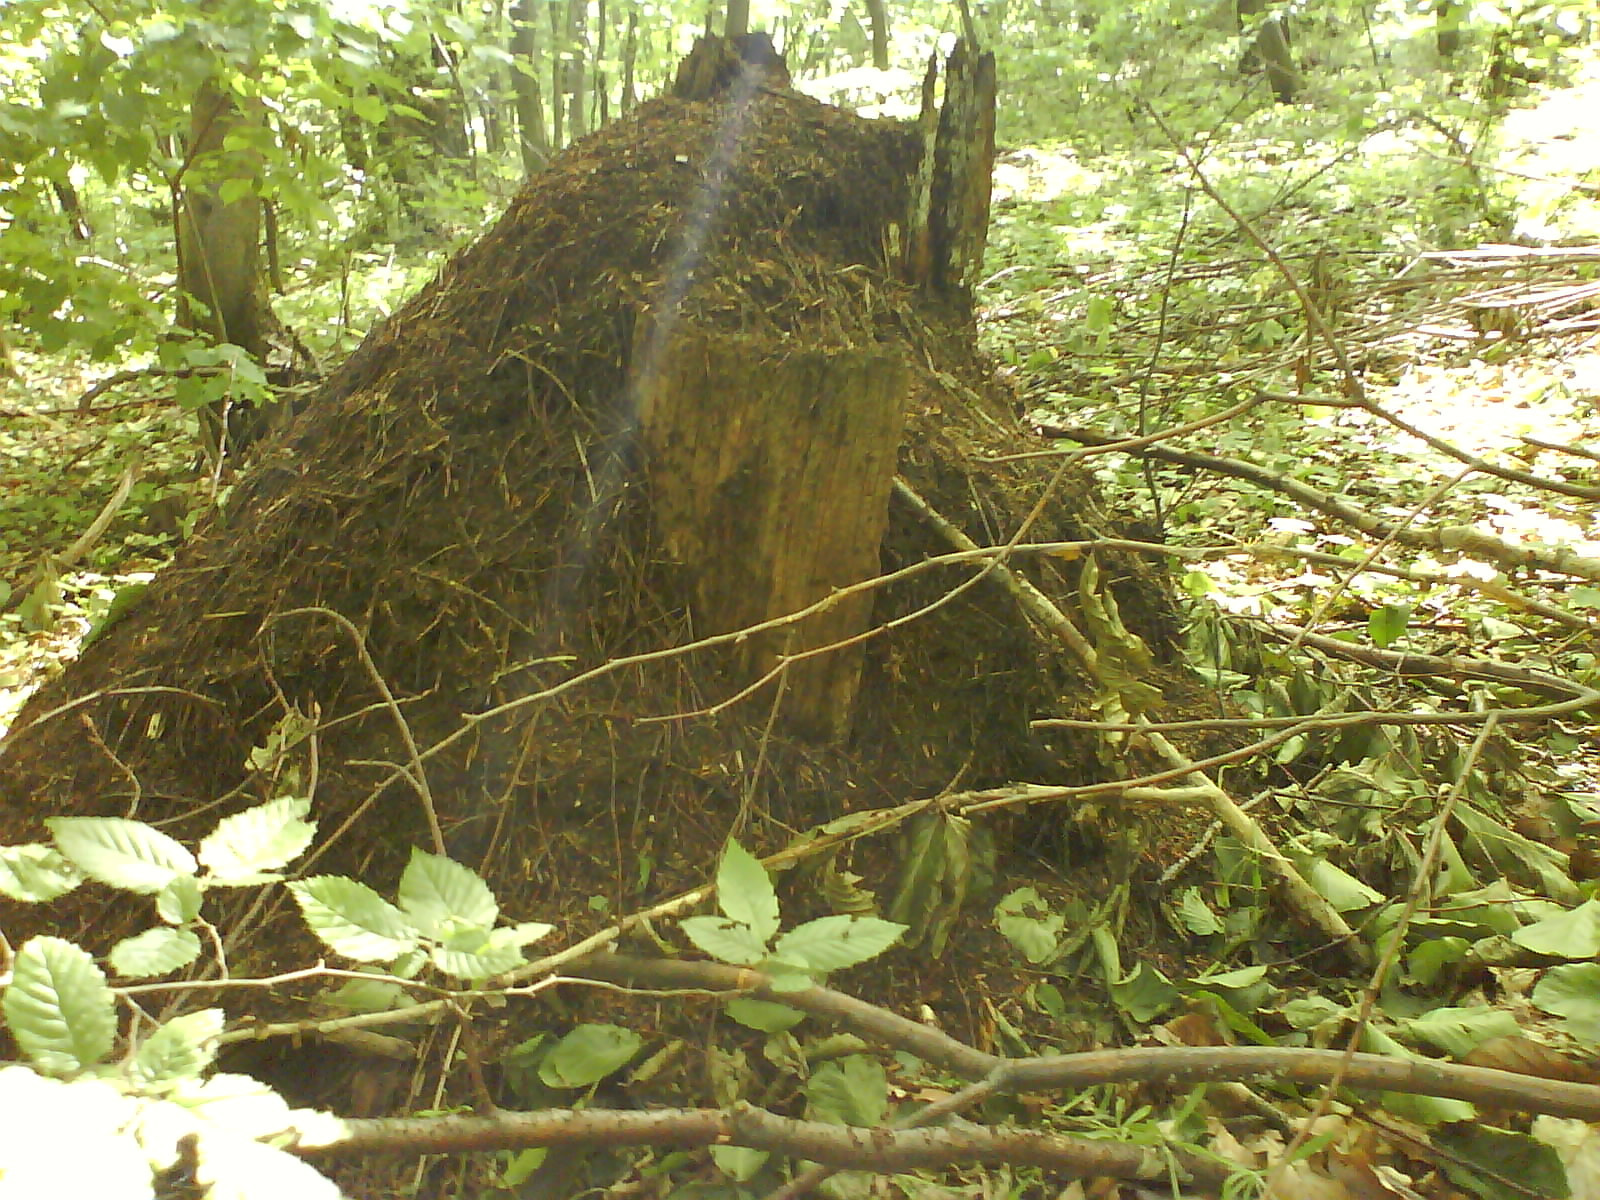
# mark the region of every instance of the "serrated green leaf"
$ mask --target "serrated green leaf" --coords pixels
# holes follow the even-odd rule
[[[764,946],[778,930],[780,920],[778,903],[772,883],[761,863],[735,841],[730,840],[724,849],[717,875],[717,898],[722,912],[732,921],[745,925]]]
[[[1456,810],[1456,819],[1466,832],[1461,844],[1464,852],[1486,857],[1508,880],[1534,888],[1551,899],[1567,905],[1577,905],[1584,896],[1570,878],[1570,863],[1567,855],[1515,832],[1503,822],[1470,804],[1460,803]]]
[[[1379,1098],[1383,1111],[1428,1126],[1458,1122],[1476,1122],[1477,1110],[1473,1104],[1459,1100],[1401,1093],[1383,1092]]]
[[[1429,1140],[1447,1153],[1440,1166],[1446,1176],[1471,1194],[1483,1197],[1592,1197],[1592,1185],[1575,1190],[1558,1149],[1526,1134],[1476,1124],[1447,1126],[1434,1132]],[[1591,1179],[1574,1160],[1572,1175]],[[1592,1150],[1580,1152],[1585,1158]],[[1515,1181],[1511,1187],[1504,1181]]]
[[[506,943],[521,947],[525,947],[548,936],[556,928],[549,923],[531,922],[520,922],[515,925],[495,930],[495,938],[505,938]]]
[[[1385,896],[1325,859],[1317,859],[1305,864],[1302,873],[1315,890],[1338,912],[1356,911],[1384,902]]]
[[[792,1028],[805,1018],[805,1013],[788,1005],[746,997],[737,997],[728,1001],[726,1011],[731,1018],[748,1028],[767,1033],[780,1033]]]
[[[1375,645],[1381,648],[1386,648],[1404,635],[1408,626],[1411,612],[1410,606],[1404,605],[1388,604],[1371,612],[1368,623],[1368,634]]]
[[[1231,991],[1238,991],[1254,988],[1266,978],[1268,970],[1265,966],[1254,965],[1223,972],[1217,972],[1198,977],[1194,981],[1197,985]]]
[[[54,847],[39,843],[0,847],[0,894],[21,902],[38,903],[48,902],[73,890],[84,878],[82,873]]]
[[[809,971],[791,964],[777,961],[769,958],[756,965],[767,976],[769,989],[776,993],[791,993],[801,991],[815,986],[816,982]]]
[[[11,1033],[20,1048],[42,1073],[67,1074],[102,1061],[111,1051],[116,1031],[114,999],[102,972],[87,952],[60,937],[38,936],[25,943],[15,958],[12,981],[0,1003]]]
[[[163,1024],[138,1047],[133,1064],[133,1074],[136,1079],[148,1083],[200,1076],[212,1063],[216,1050],[216,1040],[223,1030],[225,1022],[224,1010],[213,1008],[177,1017]]]
[[[155,894],[179,875],[193,875],[197,867],[193,855],[176,840],[144,823],[122,818],[90,817],[57,817],[46,820],[60,851],[91,879],[141,894]]]
[[[517,1189],[542,1165],[548,1153],[549,1147],[540,1146],[514,1152],[499,1173],[496,1184],[507,1191]]]
[[[224,885],[252,882],[264,873],[276,871],[300,855],[310,844],[315,834],[316,824],[305,819],[310,809],[310,799],[290,796],[276,799],[222,819],[200,845],[198,859],[209,870],[212,882]]]
[[[173,925],[186,925],[198,917],[203,899],[203,889],[199,880],[193,875],[181,875],[176,877],[156,895],[157,913],[163,921]]]
[[[461,927],[492,928],[499,918],[498,904],[487,884],[472,870],[448,858],[414,848],[399,885],[398,898],[400,906],[422,931],[436,938],[446,938],[452,930]]]
[[[767,954],[765,940],[758,938],[748,926],[719,916],[698,916],[684,919],[680,924],[682,931],[696,947],[714,958],[736,965],[754,965]]]
[[[442,971],[459,979],[479,980],[506,973],[521,965],[525,960],[520,947],[508,938],[495,939],[493,930],[459,930],[445,944],[434,946],[430,952],[431,961]]]
[[[860,886],[863,879],[861,875],[842,869],[834,856],[829,856],[820,882],[823,899],[832,913],[867,916],[877,914],[878,905],[877,898],[873,891]]]
[[[1141,962],[1130,974],[1113,982],[1109,989],[1115,1005],[1138,1023],[1146,1023],[1167,1010],[1182,997],[1176,987],[1159,971]]]
[[[380,962],[392,960],[416,947],[418,932],[400,911],[364,884],[338,876],[318,876],[288,884],[311,930],[337,953],[357,961]]]
[[[819,1066],[806,1084],[809,1117],[829,1123],[873,1127],[881,1123],[887,1111],[888,1095],[886,1074],[881,1063],[867,1055],[852,1055]]]
[[[898,941],[905,932],[906,926],[876,918],[839,915],[816,919],[780,936],[773,949],[773,957],[811,971],[824,974],[852,966],[877,956]]]
[[[1464,938],[1456,936],[1431,937],[1419,944],[1408,953],[1406,960],[1408,974],[1411,980],[1424,987],[1429,987],[1438,979],[1442,971],[1447,967],[1464,961],[1471,943]]]
[[[1569,608],[1586,608],[1593,609],[1600,608],[1600,588],[1589,585],[1581,585],[1567,590],[1564,594],[1564,603]]]
[[[1198,888],[1191,887],[1184,890],[1180,896],[1177,909],[1179,920],[1189,932],[1198,936],[1211,936],[1222,932],[1225,926],[1207,903]]]
[[[932,910],[938,880],[944,870],[945,841],[943,837],[943,824],[938,814],[922,814],[912,819],[907,836],[899,886],[889,911],[890,919],[915,927],[918,916]]]
[[[198,959],[201,947],[198,936],[190,930],[158,927],[124,939],[114,946],[108,957],[110,964],[119,975],[129,978],[149,978],[165,975]]]
[[[1569,1032],[1592,1047],[1600,1044],[1600,963],[1574,963],[1554,967],[1545,972],[1533,989],[1532,1000],[1542,1010],[1562,1017]]]
[[[574,1029],[552,1048],[541,1064],[539,1074],[546,1086],[560,1088],[577,1088],[586,1087],[617,1071],[632,1059],[642,1045],[641,1037],[630,1029],[610,1024],[587,1024]]]
[[[388,969],[388,973],[399,979],[408,980],[417,978],[430,959],[426,947],[419,944],[413,947],[393,960]]]
[[[1291,1028],[1298,1030],[1311,1030],[1321,1026],[1331,1027],[1340,1022],[1348,1015],[1349,1009],[1321,996],[1309,996],[1291,1000],[1284,1004],[1282,1011]]]

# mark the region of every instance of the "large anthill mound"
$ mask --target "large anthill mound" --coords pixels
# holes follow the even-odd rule
[[[906,409],[899,472],[980,544],[1006,539],[1038,501],[1051,468],[980,461],[1015,449],[1021,429],[974,354],[969,306],[904,284],[893,265],[922,146],[908,126],[863,120],[787,91],[766,90],[744,106],[662,99],[577,145],[522,191],[499,222],[376,331],[262,454],[138,606],[30,703],[0,755],[0,839],[36,840],[50,814],[133,814],[189,839],[227,813],[284,792],[313,792],[323,870],[351,872],[389,890],[410,846],[435,844],[420,793],[429,793],[448,852],[485,873],[510,913],[582,922],[598,894],[623,910],[701,878],[730,829],[760,848],[850,809],[1019,778],[1073,780],[1085,768],[1043,755],[1026,725],[1086,690],[1069,661],[1045,651],[1004,594],[987,584],[865,643],[852,705],[825,737],[785,725],[781,679],[723,707],[750,679],[737,647],[649,657],[707,632],[690,579],[700,567],[662,538],[639,431],[639,359],[664,343],[772,365],[854,354],[895,363]],[[98,946],[148,922],[93,887],[52,911],[22,916]],[[1056,490],[1029,540],[1082,536],[1103,527],[1080,480]],[[885,493],[884,570],[948,549]],[[942,568],[873,595],[872,626],[921,607],[972,573]],[[1161,590],[1130,575],[1119,585],[1129,623],[1160,640]],[[1055,563],[1035,580],[1056,596],[1070,595],[1072,566]],[[776,569],[734,539],[693,553],[749,557],[751,571]],[[625,655],[630,661],[563,690],[556,685]],[[237,973],[252,970],[248,946],[232,960]]]

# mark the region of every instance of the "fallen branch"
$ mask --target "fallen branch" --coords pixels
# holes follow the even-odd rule
[[[1135,453],[1177,465],[1243,479],[1291,498],[1372,536],[1387,538],[1413,548],[1465,555],[1495,563],[1506,570],[1527,569],[1543,570],[1600,583],[1600,560],[1581,556],[1563,548],[1515,544],[1481,532],[1470,526],[1448,526],[1426,531],[1404,529],[1295,480],[1288,479],[1241,460],[1163,446],[1149,446]],[[1084,428],[1048,427],[1043,432],[1089,445],[1107,445],[1122,439]]]
[[[1369,953],[1337,910],[1308,883],[1289,859],[1276,849],[1257,822],[1160,733],[1142,728],[1142,736],[1174,769],[1180,782],[1203,795],[1214,813],[1241,842],[1257,855],[1283,885],[1291,904],[1305,919],[1364,962]],[[1098,654],[1087,638],[1059,608],[1035,586],[997,559],[990,566],[992,577],[1010,592],[1028,617],[1068,647],[1089,674],[1099,679]],[[979,547],[902,480],[895,479],[895,494],[909,504],[957,550],[972,551]]]
[[[785,1118],[743,1102],[726,1109],[675,1109],[651,1111],[547,1110],[468,1116],[345,1120],[342,1136],[315,1144],[307,1139],[294,1148],[305,1158],[347,1158],[382,1153],[415,1155],[574,1145],[695,1147],[733,1145],[770,1151],[839,1168],[891,1173],[964,1164],[1037,1166],[1071,1176],[1140,1179],[1155,1182],[1188,1179],[1218,1189],[1231,1173],[1211,1158],[1171,1148],[1165,1155],[1142,1146],[1018,1129],[975,1126],[894,1131]]]
[[[932,1028],[822,986],[778,992],[763,973],[721,964],[596,955],[573,966],[573,977],[629,986],[733,992],[785,1003],[980,1083],[971,1094],[1059,1092],[1129,1082],[1176,1086],[1267,1079],[1282,1084],[1313,1087],[1337,1079],[1351,1089],[1441,1096],[1487,1106],[1591,1120],[1600,1119],[1600,1087],[1442,1062],[1336,1051],[1255,1047],[1155,1047],[1016,1059],[987,1054]],[[347,1157],[377,1153],[427,1154],[589,1144],[679,1146],[742,1145],[843,1168],[890,1172],[974,1162],[1044,1166],[1070,1175],[1157,1180],[1175,1174],[1218,1187],[1228,1173],[1213,1160],[1172,1146],[1162,1150],[1023,1130],[979,1127],[870,1129],[792,1120],[743,1103],[724,1110],[688,1109],[642,1112],[548,1110],[480,1116],[344,1120],[336,1132],[303,1139],[296,1150],[307,1157]]]
[[[1567,699],[1582,697],[1590,690],[1566,679],[1538,670],[1490,660],[1394,651],[1361,645],[1331,637],[1279,626],[1263,621],[1252,621],[1250,625],[1275,641],[1294,642],[1329,655],[1360,663],[1399,676],[1422,676],[1482,680],[1510,684],[1531,692]]]
[[[1388,424],[1427,445],[1442,455],[1462,463],[1478,473],[1525,485],[1535,489],[1590,500],[1600,499],[1600,487],[1571,483],[1515,468],[1506,467],[1469,453],[1425,431],[1366,398],[1350,399],[1321,396],[1270,393],[1263,393],[1263,398],[1276,401],[1330,407],[1354,408]]]
[[[0,608],[1,613],[22,603],[44,584],[51,584],[80,559],[98,542],[131,492],[141,470],[142,456],[136,451],[125,468],[113,492],[89,526],[67,549],[57,554],[47,554],[22,585],[15,589]]]

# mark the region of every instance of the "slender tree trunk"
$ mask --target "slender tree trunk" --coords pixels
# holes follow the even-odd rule
[[[508,63],[502,63],[492,69],[486,95],[480,92],[478,108],[483,127],[485,153],[492,158],[498,158],[505,150],[505,122],[501,116],[507,103],[514,104],[515,92],[513,81],[514,68]],[[504,0],[494,0],[489,16],[489,42],[507,45],[508,52],[514,55],[514,35],[508,35],[506,28],[507,19]]]
[[[1255,25],[1256,33],[1240,62],[1241,73],[1249,74],[1264,72],[1276,101],[1281,104],[1293,103],[1300,88],[1300,79],[1292,57],[1289,29],[1286,16],[1281,11],[1268,13]],[[1235,15],[1239,32],[1244,33],[1252,26],[1252,19],[1267,11],[1267,0],[1235,0]]]
[[[535,174],[549,157],[550,148],[539,82],[539,64],[537,50],[537,0],[516,0],[511,13],[512,37],[510,48],[521,161],[525,175]]]
[[[586,50],[587,0],[568,0],[566,8],[566,73],[565,93],[569,107],[569,138],[574,141],[588,133],[586,97],[587,57]]]
[[[870,26],[873,66],[879,70],[887,70],[889,66],[889,22],[887,6],[887,0],[865,0]]]
[[[724,33],[727,38],[741,37],[749,32],[750,0],[728,0]]]
[[[1280,104],[1290,104],[1294,102],[1300,87],[1299,75],[1293,61],[1287,20],[1283,14],[1275,12],[1266,16],[1261,25],[1255,43],[1256,52],[1263,66],[1276,101]]]
[[[255,186],[260,174],[259,157],[251,151],[223,149],[227,136],[260,125],[259,114],[244,114],[231,96],[208,81],[201,86],[192,104],[190,148],[178,210],[180,269],[179,323],[219,341],[236,344],[258,358],[264,354],[270,327],[260,252],[262,205]],[[251,185],[230,200],[223,200],[225,185],[232,180],[246,181]]]
[[[564,6],[561,0],[550,0],[548,12],[551,25],[551,88],[552,92],[551,113],[551,147],[559,150],[565,143],[565,88],[567,79],[566,57],[571,50],[565,36]]]
[[[604,68],[610,19],[610,8],[605,0],[597,0],[597,24],[595,58],[592,70],[594,103],[591,109],[591,128],[602,128],[609,121],[608,104],[609,100],[607,75]]]
[[[630,113],[636,103],[634,94],[636,57],[638,45],[637,10],[634,5],[629,5],[627,26],[624,43],[623,64],[623,76],[620,103],[620,110],[623,115]]]
[[[51,180],[50,186],[68,223],[70,237],[78,241],[89,241],[93,234],[93,229],[85,214],[79,194],[69,178]]]
[[[269,304],[261,260],[262,202],[258,194],[260,159],[255,151],[225,147],[232,134],[245,145],[265,129],[259,104],[243,111],[232,95],[209,80],[200,86],[192,103],[188,158],[174,199],[178,241],[179,293],[177,323],[214,341],[237,345],[259,361],[265,358],[271,333],[279,326]],[[216,459],[227,453],[229,438],[241,435],[224,412],[213,412],[203,430],[208,452]]]
[[[1465,9],[1459,0],[1434,0],[1433,8],[1436,48],[1441,64],[1448,66],[1453,62],[1461,44],[1461,28]]]

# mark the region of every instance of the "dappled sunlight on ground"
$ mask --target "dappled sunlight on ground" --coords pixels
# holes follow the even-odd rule
[[[1527,356],[1504,362],[1473,361],[1458,365],[1427,361],[1410,366],[1392,388],[1372,390],[1376,402],[1472,454],[1485,455],[1515,450],[1528,457],[1526,436],[1557,443],[1580,443],[1595,433],[1595,411],[1600,408],[1600,393],[1593,385],[1600,380],[1600,350],[1592,350],[1564,359]],[[1562,467],[1581,469],[1595,465],[1582,459],[1553,460],[1544,465],[1558,475]]]
[[[1519,180],[1519,212],[1514,234],[1517,240],[1566,243],[1600,238],[1600,187],[1581,185],[1584,180],[1593,181],[1600,141],[1600,56],[1581,63],[1567,86],[1548,89],[1539,103],[1507,113],[1500,131],[1501,150],[1496,166]]]
[[[194,438],[170,408],[108,395],[80,413],[76,399],[118,366],[59,356],[45,357],[20,348],[14,356],[17,376],[0,384],[0,458],[6,465],[0,477],[0,567],[0,738],[4,736],[29,694],[79,654],[83,639],[105,614],[119,588],[149,580],[170,555],[171,541],[143,533],[141,504],[156,494],[155,480],[187,471]],[[142,479],[101,538],[72,569],[62,572],[37,600],[30,603],[42,571],[90,526],[135,454],[143,463]]]

